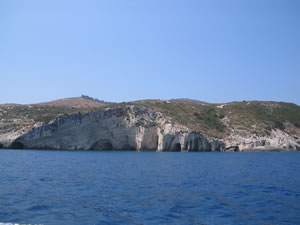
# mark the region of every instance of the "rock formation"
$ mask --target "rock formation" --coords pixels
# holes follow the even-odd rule
[[[211,151],[211,145],[206,138],[203,137],[203,135],[197,132],[191,132],[186,136],[184,144],[184,149],[190,151]]]
[[[217,151],[224,152],[226,149],[225,145],[222,141],[216,140],[215,140],[211,142],[211,151]]]
[[[212,151],[210,142],[201,134],[197,132],[191,132],[188,128],[172,122],[160,113],[148,109],[142,106],[129,106],[127,107],[107,109],[83,114],[78,113],[70,116],[65,116],[50,123],[33,129],[33,130],[17,138],[11,145],[12,148],[44,149],[95,150],[126,150],[149,151]],[[213,151],[223,151],[223,143],[213,144]]]
[[[228,136],[224,140],[228,150],[237,151],[247,151],[251,149],[254,150],[266,150],[275,148],[289,150],[300,150],[300,145],[299,141],[297,142],[298,137],[294,137],[278,129],[272,129],[269,135],[264,136],[260,136],[244,132],[234,131]]]
[[[162,113],[144,106],[138,105],[122,106],[123,107],[110,108],[84,113],[77,113],[70,115],[62,116],[47,123],[33,122],[25,117],[22,119],[13,119],[11,123],[7,120],[0,120],[0,148],[50,149],[83,150],[125,150],[148,151],[187,151],[196,152],[211,151],[215,152],[236,151],[247,151],[250,149],[261,151],[277,148],[283,150],[300,150],[300,139],[297,133],[293,136],[282,130],[274,128],[270,129],[269,134],[259,135],[249,131],[230,127],[228,118],[224,117],[222,121],[227,129],[223,137],[216,140],[212,138],[208,139],[206,134],[194,131],[190,127],[181,125],[171,118]],[[13,106],[7,105],[0,113],[3,113]],[[194,118],[199,119],[199,113],[198,115]],[[28,106],[26,110],[31,109]]]

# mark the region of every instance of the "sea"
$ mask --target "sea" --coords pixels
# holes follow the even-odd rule
[[[300,224],[300,152],[234,152],[230,153],[212,152],[145,152],[123,151],[64,151],[34,150],[10,150],[0,150],[0,223],[37,224],[70,224],[74,225],[91,224],[205,224],[260,224],[264,225],[289,224]]]

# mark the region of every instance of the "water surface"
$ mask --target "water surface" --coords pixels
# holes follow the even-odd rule
[[[133,152],[103,151],[50,151],[16,150],[0,150],[0,222],[6,222],[40,224],[215,224],[300,224],[300,153],[296,152],[248,153],[179,153]]]

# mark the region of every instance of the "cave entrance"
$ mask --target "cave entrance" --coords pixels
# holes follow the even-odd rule
[[[112,150],[113,148],[112,144],[108,142],[106,143],[104,143],[103,146],[103,150]]]
[[[92,145],[89,149],[92,150],[111,150],[113,149],[113,145],[112,144],[109,140],[104,139],[100,139],[102,140],[99,140]]]
[[[181,150],[181,145],[182,144],[178,143],[174,145],[174,147],[173,151],[178,152],[182,151]]]
[[[14,141],[11,146],[13,149],[24,149],[24,144],[18,141]]]

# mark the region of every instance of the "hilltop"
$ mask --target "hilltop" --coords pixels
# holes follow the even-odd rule
[[[108,104],[113,104],[84,95],[80,96],[82,97],[77,97],[67,98],[56,100],[48,102],[45,102],[37,104],[37,105],[44,106],[54,106],[59,107],[78,108],[95,108],[104,106]]]

